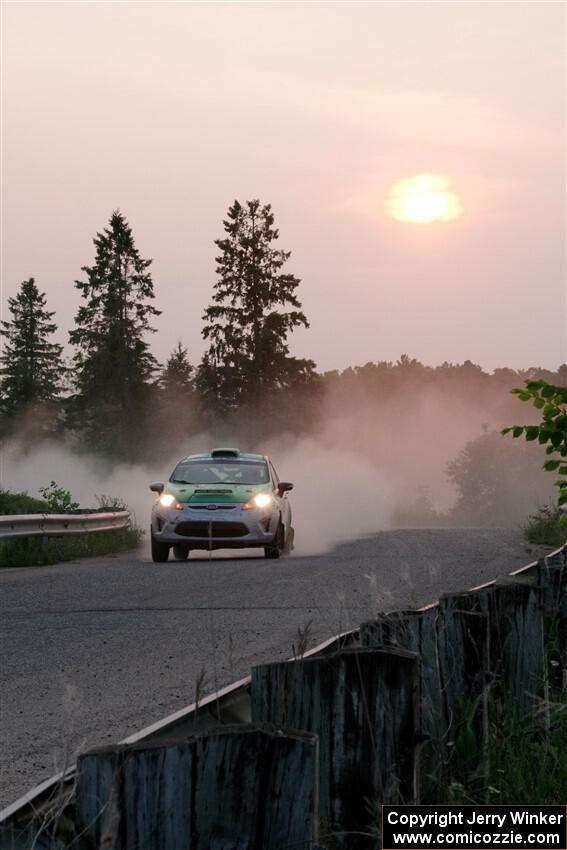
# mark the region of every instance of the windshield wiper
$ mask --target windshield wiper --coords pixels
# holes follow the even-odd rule
[[[194,483],[192,482],[180,479],[176,479],[172,478],[171,481],[171,483],[190,484]]]

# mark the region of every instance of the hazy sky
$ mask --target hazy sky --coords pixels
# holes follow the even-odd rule
[[[257,198],[273,204],[282,248],[293,250],[288,268],[302,278],[300,297],[312,327],[293,334],[292,353],[314,358],[321,370],[410,355],[429,363],[472,359],[485,367],[542,365],[555,368],[566,358],[565,259],[565,4],[544,2],[294,3],[99,3],[3,3],[3,225],[2,308],[23,279],[33,275],[56,313],[63,342],[81,298],[72,283],[94,256],[92,238],[117,207],[129,218],[141,255],[152,258],[157,307],[163,310],[153,341],[154,352],[163,360],[180,338],[195,362],[202,354],[201,317],[215,283],[213,240],[222,235],[222,219],[231,201]],[[389,218],[384,205],[395,181],[423,173],[444,176],[464,209],[457,220],[414,225]]]

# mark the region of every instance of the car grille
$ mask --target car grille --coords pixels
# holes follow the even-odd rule
[[[212,507],[208,504],[201,504],[189,503],[188,506],[192,510],[223,510],[223,511],[235,509],[236,505],[230,504],[217,503]]]
[[[198,496],[201,495],[209,495],[228,494],[232,494],[234,490],[230,489],[222,489],[216,488],[218,489],[200,489],[194,491],[194,495]]]
[[[215,521],[208,522],[198,521],[187,521],[178,523],[175,530],[177,534],[188,537],[211,538],[241,537],[248,534],[249,530],[243,523]]]

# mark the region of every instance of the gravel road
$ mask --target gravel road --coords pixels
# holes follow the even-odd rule
[[[253,664],[289,657],[299,629],[311,620],[310,646],[354,626],[381,610],[419,606],[436,599],[443,592],[466,589],[524,565],[539,554],[524,543],[518,531],[498,529],[392,530],[338,546],[329,554],[272,561],[254,554],[235,557],[216,552],[212,558],[191,556],[190,562],[153,565],[145,551],[38,568],[0,570],[2,647],[0,715],[2,750],[0,809],[74,760],[76,752],[122,738],[193,701],[199,672],[204,670],[206,694],[247,674]]]

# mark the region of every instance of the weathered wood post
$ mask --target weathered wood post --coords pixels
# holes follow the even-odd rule
[[[360,629],[360,638],[362,646],[398,648],[414,652],[418,655],[419,681],[419,705],[418,738],[420,742],[419,777],[417,792],[419,802],[437,801],[445,788],[442,769],[444,762],[443,740],[445,733],[442,706],[442,698],[437,659],[437,639],[436,622],[438,614],[437,607],[433,606],[424,611],[404,610],[380,614],[375,620],[364,622]]]
[[[532,710],[536,698],[542,687],[544,666],[543,619],[543,594],[534,577],[522,577],[502,578],[492,586],[475,591],[443,597],[440,601],[440,612],[450,599],[453,608],[485,615],[488,619],[488,653],[486,657],[488,678],[493,684],[493,697],[505,702],[521,714]]]
[[[503,580],[503,584],[497,583],[488,597],[488,611],[490,627],[490,656],[491,670],[498,684],[496,692],[501,703],[521,716],[532,712],[543,691],[545,664],[543,591],[532,578],[526,578],[524,582],[517,580]]]
[[[332,835],[333,845],[355,850],[368,850],[377,846],[380,804],[384,802],[411,802],[415,800],[415,737],[418,697],[418,680],[415,654],[400,650],[351,649],[319,657],[259,666],[252,670],[252,720],[273,723],[278,728],[302,728],[318,735],[320,751],[319,807],[323,845],[326,835]]]
[[[318,743],[315,735],[301,732],[287,733],[251,726],[236,726],[193,738],[154,745],[125,746],[95,750],[78,758],[77,826],[98,850],[267,850],[278,850],[290,846],[308,850],[317,840],[317,817]]]
[[[445,797],[450,782],[466,773],[466,760],[477,754],[473,750],[485,740],[481,699],[485,673],[488,669],[488,642],[487,617],[474,609],[478,607],[478,596],[468,601],[468,594],[444,596],[440,604],[421,611],[396,611],[381,615],[375,620],[363,624],[361,628],[361,643],[368,645],[398,646],[415,652],[419,655],[420,685],[419,726],[422,743],[420,757],[420,802],[435,802]]]
[[[489,708],[495,706],[495,718],[516,717],[520,720],[532,711],[544,687],[544,659],[542,594],[533,577],[504,579],[499,583],[478,590],[444,596],[439,603],[438,638],[438,660],[447,728],[447,780],[464,781],[474,765],[481,785],[489,770]]]
[[[489,637],[488,614],[482,611],[481,596],[484,590],[465,594],[451,594],[442,597],[439,603],[437,626],[437,665],[439,678],[443,731],[443,768],[441,772],[445,793],[453,781],[464,782],[474,768],[482,767],[482,773],[486,779],[488,772],[488,687],[490,682]]]
[[[544,638],[548,664],[548,674],[549,686],[555,690],[567,691],[567,550],[565,549],[554,557],[541,559],[538,563],[537,572],[537,584],[542,589],[544,613]]]

